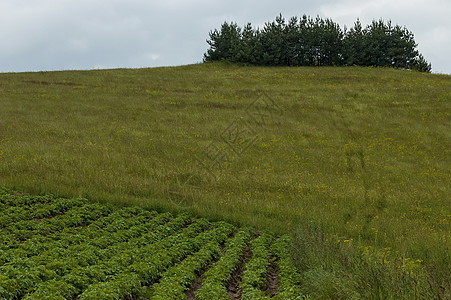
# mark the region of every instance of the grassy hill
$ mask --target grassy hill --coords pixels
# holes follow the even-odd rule
[[[293,235],[293,256],[301,273],[303,290],[315,298],[379,297],[384,298],[450,298],[450,221],[451,77],[379,68],[288,68],[241,67],[221,64],[202,64],[167,68],[49,72],[0,74],[0,186],[35,194],[51,194],[70,197],[83,196],[95,201],[129,205],[136,204],[152,209],[176,213],[187,211],[194,215]]]

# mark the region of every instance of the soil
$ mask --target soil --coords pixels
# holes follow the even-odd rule
[[[239,267],[232,273],[231,278],[227,283],[227,295],[233,299],[241,299],[241,286],[242,274],[245,269],[245,266],[252,256],[252,254],[248,246],[246,246],[243,253]]]
[[[202,284],[201,285],[203,278],[204,280],[204,274],[206,270],[207,269],[203,270],[189,290],[185,291],[185,293],[187,297],[188,300],[194,300],[195,298],[195,292],[199,289],[201,288]]]
[[[271,297],[277,294],[278,292],[278,277],[279,271],[276,264],[273,260],[274,259],[270,258],[271,263],[269,267],[268,271],[266,275],[266,285],[265,290]]]

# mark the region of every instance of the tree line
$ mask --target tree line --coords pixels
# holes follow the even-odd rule
[[[392,24],[391,21],[375,20],[364,28],[358,18],[351,29],[342,28],[331,19],[314,18],[304,15],[300,18],[294,16],[287,21],[280,14],[274,21],[265,23],[263,29],[255,28],[249,23],[242,28],[233,22],[229,23],[224,22],[219,30],[210,31],[207,42],[210,47],[204,55],[204,61],[218,61],[222,60],[239,63],[267,66],[376,66],[389,67],[430,72],[431,66],[418,51],[414,36],[407,28]]]

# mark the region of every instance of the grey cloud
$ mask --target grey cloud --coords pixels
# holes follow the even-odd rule
[[[363,24],[368,24],[374,19],[392,20],[392,22],[406,27],[414,33],[416,42],[419,44],[418,49],[424,55],[426,59],[432,63],[433,72],[446,73],[451,74],[451,63],[448,59],[449,53],[451,53],[451,18],[448,17],[451,10],[451,2],[444,0],[432,0],[428,1],[418,0],[400,0],[396,1],[386,0],[369,1],[349,0],[342,0],[332,4],[325,4],[320,7],[322,14],[332,18],[338,23],[352,26],[355,20],[359,17]]]
[[[200,62],[207,47],[206,41],[209,31],[220,26],[223,21],[235,21],[241,26],[250,21],[255,26],[261,26],[267,21],[272,21],[280,12],[287,18],[292,16],[306,14],[314,16],[319,14],[323,17],[330,17],[342,24],[352,24],[357,16],[363,20],[382,17],[404,25],[416,33],[417,40],[427,59],[432,61],[434,70],[451,73],[451,67],[447,62],[447,50],[450,46],[449,31],[450,25],[440,8],[429,8],[430,14],[438,11],[438,16],[429,22],[419,18],[425,9],[412,7],[407,10],[412,17],[403,14],[403,5],[409,5],[410,1],[397,1],[396,7],[387,0],[371,1],[369,5],[361,5],[358,0],[286,1],[255,0],[245,1],[170,0],[162,1],[130,0],[100,0],[96,1],[82,0],[68,0],[64,1],[50,0],[37,1],[29,0],[3,0],[0,4],[0,72],[69,69],[111,68],[122,67],[141,67],[186,64]],[[380,1],[389,6],[385,11]],[[441,0],[433,0],[436,5]]]

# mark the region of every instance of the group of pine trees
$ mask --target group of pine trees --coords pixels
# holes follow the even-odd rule
[[[293,17],[287,22],[280,14],[273,22],[269,22],[261,29],[254,29],[249,22],[243,29],[235,23],[223,23],[220,30],[216,29],[210,32],[207,42],[210,47],[204,55],[204,61],[214,61],[223,60],[254,65],[277,66],[342,66],[347,65],[392,67],[427,72],[431,72],[431,66],[417,50],[413,34],[405,27],[393,26],[391,22],[374,21],[364,28],[358,19],[352,28],[342,30],[340,26],[331,20],[318,17],[314,19],[305,15],[301,18]]]

